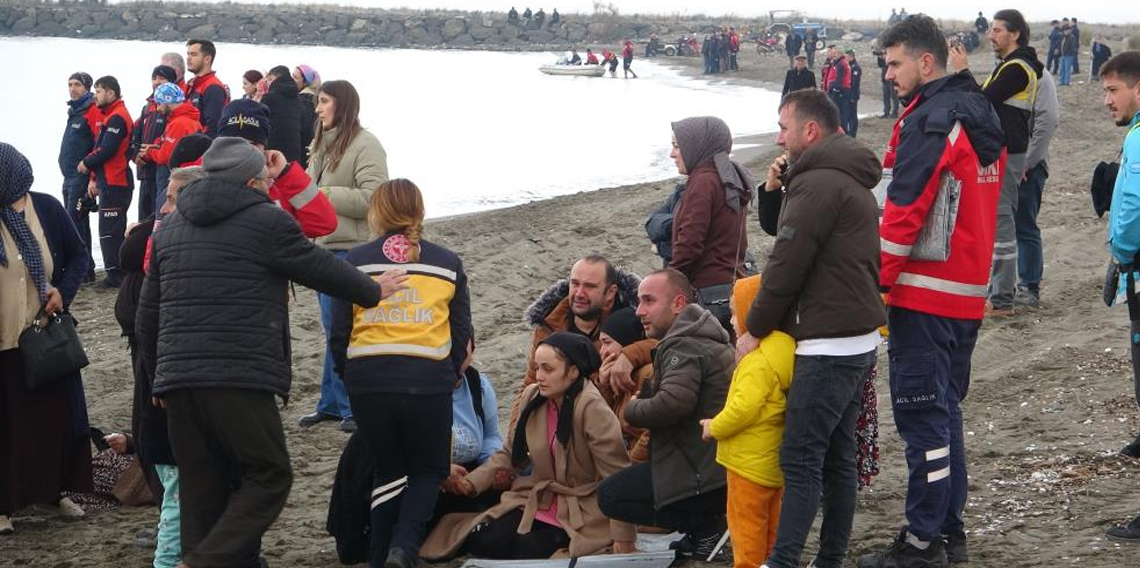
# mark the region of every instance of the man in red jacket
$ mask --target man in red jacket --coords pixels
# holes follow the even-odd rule
[[[199,39],[192,39],[187,42],[187,68],[196,76],[187,83],[186,97],[200,112],[200,121],[206,134],[212,138],[217,137],[218,121],[222,110],[230,101],[229,89],[217,77],[212,68],[216,54],[216,48],[211,41]]]
[[[884,159],[885,202],[880,232],[881,259],[880,285],[888,304],[890,391],[896,426],[904,442],[909,478],[905,510],[907,526],[887,550],[858,558],[859,568],[946,567],[947,563],[968,561],[962,512],[966,502],[967,480],[961,401],[965,398],[970,381],[970,363],[986,300],[1005,153],[1000,118],[978,86],[968,75],[946,73],[948,49],[944,34],[930,17],[915,15],[896,24],[879,37],[887,63],[886,80],[893,81],[906,108],[896,125]],[[959,200],[956,219],[950,227],[923,227],[939,217],[931,213],[939,197]]]
[[[155,91],[154,100],[161,113],[166,116],[166,125],[163,134],[154,140],[143,155],[143,159],[151,162],[160,170],[156,177],[160,182],[156,188],[154,200],[154,211],[158,212],[166,201],[166,192],[171,170],[170,157],[179,140],[186,136],[204,131],[200,121],[200,111],[191,104],[188,104],[181,89],[175,83],[163,83]]]
[[[310,238],[328,235],[336,229],[337,223],[335,210],[325,194],[319,191],[306,172],[297,161],[287,162],[283,154],[275,150],[266,151],[265,146],[270,130],[268,107],[250,99],[240,99],[229,104],[223,109],[219,125],[218,136],[231,136],[244,138],[257,148],[265,152],[269,177],[273,179],[269,192],[270,199],[296,219],[304,234]]]
[[[119,266],[118,255],[126,230],[126,216],[131,202],[134,185],[132,173],[128,166],[127,151],[134,123],[121,98],[119,82],[113,76],[103,76],[95,82],[95,96],[101,115],[95,147],[76,167],[78,173],[92,176],[88,189],[88,196],[99,199],[99,235],[106,278],[101,284],[106,287],[118,288],[124,275]]]

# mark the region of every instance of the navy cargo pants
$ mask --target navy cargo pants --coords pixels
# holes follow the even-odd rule
[[[909,472],[908,489],[905,507],[909,533],[925,541],[940,539],[942,535],[963,530],[962,513],[966,502],[967,485],[962,416],[960,404],[966,397],[970,380],[971,358],[981,320],[951,319],[892,306],[887,317],[890,332],[889,355],[889,385],[896,426],[906,445],[905,453]]]

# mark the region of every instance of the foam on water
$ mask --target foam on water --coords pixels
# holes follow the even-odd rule
[[[669,122],[689,116],[714,115],[723,118],[737,136],[775,131],[778,92],[683,77],[674,70],[638,58],[633,65],[641,79],[619,79],[546,76],[537,67],[558,58],[556,54],[465,51],[369,50],[310,46],[267,46],[219,43],[216,70],[235,96],[241,96],[241,76],[245,70],[306,63],[317,69],[325,80],[348,79],[362,96],[361,122],[386,146],[390,176],[412,178],[424,191],[428,216],[436,217],[506,206],[562,194],[667,178],[676,174],[669,153],[671,132]],[[66,117],[66,77],[81,69],[96,78],[112,74],[119,79],[127,107],[136,118],[150,89],[150,73],[164,51],[184,52],[184,45],[174,43],[48,38],[0,38],[0,55],[10,63],[8,87],[0,91],[0,107],[8,112],[0,139],[16,146],[30,158],[36,173],[36,190],[60,195],[62,176],[56,161]]]

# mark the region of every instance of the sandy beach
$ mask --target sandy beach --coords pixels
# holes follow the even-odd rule
[[[1094,164],[1115,158],[1125,131],[1113,125],[1102,105],[1100,87],[1083,76],[1070,87],[1060,88],[1062,121],[1053,143],[1041,216],[1046,259],[1041,308],[984,323],[974,356],[972,385],[964,408],[970,478],[966,522],[972,566],[1008,568],[1046,566],[1134,567],[1140,565],[1140,546],[1112,543],[1102,536],[1106,527],[1135,515],[1140,504],[1140,463],[1117,457],[1116,451],[1137,432],[1137,416],[1129,361],[1127,310],[1105,308],[1099,295],[1106,260],[1104,222],[1093,214],[1087,189]],[[570,263],[586,253],[601,252],[624,269],[644,274],[660,266],[641,227],[648,213],[669,195],[675,180],[597,190],[498,210],[429,222],[425,236],[460,253],[470,279],[477,338],[476,367],[490,375],[499,393],[500,417],[505,419],[526,362],[529,333],[522,312],[550,283],[567,275]],[[323,530],[336,463],[347,437],[327,423],[309,430],[296,427],[297,418],[313,409],[318,397],[324,344],[315,294],[299,287],[290,309],[293,335],[293,396],[281,412],[296,477],[287,508],[263,540],[264,554],[273,567],[338,567],[332,539]],[[0,538],[0,566],[119,567],[148,565],[152,553],[134,548],[134,532],[155,527],[156,509],[123,507],[68,522],[42,510],[16,520],[17,534]],[[107,431],[129,429],[132,385],[129,356],[112,311],[115,293],[86,287],[72,304],[92,363],[84,373],[91,423]],[[861,493],[849,555],[849,566],[857,555],[885,545],[903,523],[906,471],[901,442],[895,430],[886,389],[885,347],[880,349],[879,383],[882,474]],[[878,117],[881,99],[878,69],[866,43],[857,44],[864,72],[860,140],[881,155],[893,123]],[[742,51],[740,72],[719,76],[713,81],[748,81],[779,89],[788,61],[782,54],[762,56]],[[742,154],[758,176],[776,153],[771,135],[741,140],[765,145]],[[751,221],[749,245],[763,264],[772,241]],[[988,72],[993,59],[984,47],[972,56],[974,73]],[[700,73],[699,59],[672,59],[689,73]],[[812,538],[803,557],[809,562],[817,542]],[[756,108],[755,112],[776,114],[776,108]]]

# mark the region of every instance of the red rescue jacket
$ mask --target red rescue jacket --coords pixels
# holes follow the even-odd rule
[[[885,180],[890,179],[880,228],[881,246],[880,284],[890,305],[947,318],[975,320],[982,318],[992,264],[997,208],[1006,156],[1001,125],[995,110],[970,77],[956,73],[920,87],[897,122],[883,162]],[[945,262],[912,260],[910,255],[935,200],[943,176],[952,176],[961,183],[959,207],[950,242],[950,256]]]
[[[305,171],[297,162],[290,162],[269,189],[269,198],[296,219],[306,237],[315,238],[331,234],[337,228],[337,218],[334,208],[326,195],[319,190]]]
[[[171,112],[168,116],[164,134],[151,142],[158,145],[145,154],[146,159],[156,164],[168,166],[171,155],[179,140],[191,134],[203,132],[203,128],[200,122],[200,111],[191,104],[183,103]]]
[[[82,161],[90,171],[100,188],[111,186],[133,188],[133,177],[128,167],[127,152],[134,123],[122,99],[117,99],[109,105],[100,108],[100,118],[97,124],[98,132],[94,149]]]

